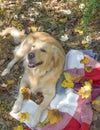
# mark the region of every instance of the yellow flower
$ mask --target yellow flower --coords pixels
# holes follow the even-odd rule
[[[18,115],[20,118],[20,122],[24,122],[25,120],[29,120],[30,116],[30,114],[26,112],[27,113],[21,112],[23,113],[19,113]]]
[[[91,96],[92,88],[92,81],[85,81],[84,86],[80,88],[80,91],[79,89],[78,94],[83,98],[81,99],[86,98],[87,98]]]
[[[85,58],[81,60],[80,63],[85,64],[83,65],[89,64],[89,59],[87,57],[83,57]]]

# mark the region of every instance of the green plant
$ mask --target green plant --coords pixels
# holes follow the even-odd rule
[[[81,8],[82,14],[82,22],[83,20],[81,27],[81,28],[86,36],[88,32],[88,25],[94,17],[95,13],[98,11],[100,11],[100,0],[78,0],[79,6],[82,2],[84,5],[84,6],[85,7]]]

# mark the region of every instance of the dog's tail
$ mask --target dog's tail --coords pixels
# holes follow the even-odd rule
[[[19,31],[21,30],[19,30],[14,27],[7,27],[6,29],[1,32],[0,31],[0,36],[2,36],[2,37],[7,35],[10,34],[13,38],[15,43],[17,44],[23,41],[26,35],[25,34],[25,30]]]

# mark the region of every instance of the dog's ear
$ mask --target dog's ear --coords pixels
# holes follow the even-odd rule
[[[16,48],[14,51],[14,55],[16,55],[18,57],[22,58],[27,54],[31,47],[34,42],[34,39],[31,33],[30,35],[28,35],[22,43],[17,47]]]
[[[64,64],[64,60],[65,56],[64,58],[64,52],[61,51],[63,50],[59,50],[61,49],[55,46],[51,46],[53,47],[53,52],[54,56],[53,54],[54,67],[61,66],[59,65]]]

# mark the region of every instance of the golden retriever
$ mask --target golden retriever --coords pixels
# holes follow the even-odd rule
[[[21,108],[23,103],[23,93],[22,95],[21,90],[23,87],[27,87],[30,89],[31,93],[35,93],[40,92],[42,93],[44,98],[42,102],[36,112],[31,123],[31,127],[35,127],[39,121],[40,118],[43,111],[47,108],[51,101],[54,97],[56,92],[56,84],[59,78],[63,71],[64,63],[65,59],[65,55],[64,51],[62,47],[58,42],[57,40],[56,40],[51,36],[47,33],[43,32],[36,32],[32,33],[27,36],[26,37],[20,45],[15,48],[14,54],[14,58],[8,65],[6,69],[2,72],[2,76],[3,76],[10,72],[10,70],[16,62],[20,60],[21,59],[23,59],[24,63],[25,70],[22,78],[20,84],[20,89],[18,97],[13,107],[13,112],[17,112],[20,111]]]

